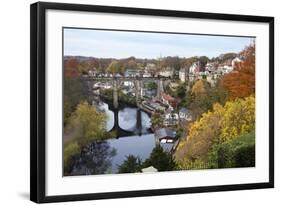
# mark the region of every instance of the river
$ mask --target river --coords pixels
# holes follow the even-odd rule
[[[145,133],[141,135],[132,134],[132,136],[120,137],[122,136],[117,136],[117,138],[105,140],[91,144],[86,152],[82,152],[81,157],[74,163],[73,170],[71,174],[74,175],[102,174],[107,173],[118,173],[118,166],[121,165],[128,155],[132,155],[137,156],[142,160],[148,158],[152,150],[155,146],[155,139],[154,134],[150,132],[150,128],[151,124],[149,115],[141,110],[142,133]],[[119,123],[119,127],[124,130],[133,131],[135,127],[137,119],[137,108],[125,107],[119,111],[118,117]],[[98,108],[106,113],[107,117],[107,130],[109,131],[113,128],[114,124],[114,113],[111,111],[106,103],[100,102]]]

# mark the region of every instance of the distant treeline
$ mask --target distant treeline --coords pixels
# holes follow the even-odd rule
[[[69,65],[75,65],[79,72],[86,73],[90,70],[95,69],[100,72],[110,72],[110,73],[114,72],[123,73],[128,69],[143,69],[149,64],[154,64],[156,69],[160,70],[164,68],[164,69],[168,67],[175,69],[176,71],[183,67],[189,67],[195,62],[200,62],[203,66],[208,62],[216,62],[220,63],[226,61],[226,60],[235,58],[239,54],[233,53],[226,53],[211,59],[206,56],[195,56],[187,58],[177,57],[179,56],[173,56],[161,57],[153,59],[143,58],[137,58],[132,56],[128,58],[119,59],[111,58],[102,58],[79,56],[65,56],[64,59],[65,68],[69,67]]]

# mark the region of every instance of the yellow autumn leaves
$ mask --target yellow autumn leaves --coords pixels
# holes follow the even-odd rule
[[[224,112],[223,117],[221,121],[222,128],[220,137],[222,142],[230,140],[238,136],[238,135],[242,135],[248,133],[255,128],[255,97],[251,96],[244,99],[237,99],[234,101],[228,101],[224,107]]]
[[[231,140],[241,135],[251,132],[255,127],[255,96],[250,96],[243,99],[237,99],[233,101],[229,101],[223,106],[216,102],[213,106],[213,110],[203,114],[202,117],[193,123],[189,131],[189,134],[186,138],[186,140],[182,141],[177,150],[176,156],[178,163],[198,160],[203,161],[207,161],[208,155],[209,150],[212,145],[219,143],[223,143]]]

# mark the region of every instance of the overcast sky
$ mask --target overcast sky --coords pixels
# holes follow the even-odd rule
[[[88,56],[106,58],[126,58],[132,56],[139,58],[155,58],[169,56],[189,57],[194,56],[202,56],[215,57],[223,53],[232,52],[238,52],[251,43],[254,38],[246,37],[231,37],[217,36],[195,35],[178,34],[156,33],[137,32],[115,31],[87,30],[85,29],[64,29],[64,55],[71,55]]]

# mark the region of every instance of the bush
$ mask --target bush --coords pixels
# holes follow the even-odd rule
[[[140,172],[141,170],[141,161],[139,157],[136,157],[132,155],[128,155],[130,156],[127,156],[123,163],[118,167],[118,173],[131,173]]]
[[[144,168],[151,166],[152,166],[158,170],[159,171],[168,171],[175,170],[176,166],[176,164],[171,154],[170,154],[166,152],[158,145],[152,151],[149,158],[145,160],[142,166]]]
[[[217,144],[212,147],[210,153],[209,151],[209,156],[208,160],[211,162],[210,168],[222,168],[245,167],[251,167],[255,166],[255,133],[254,131],[250,132],[250,133],[242,135],[230,141],[221,144]]]

